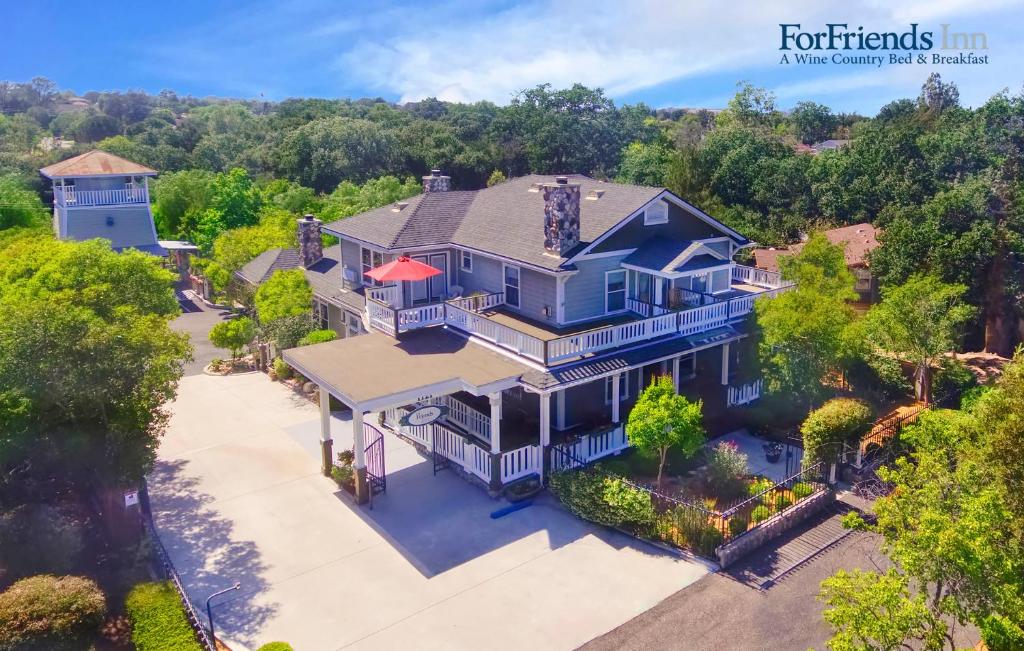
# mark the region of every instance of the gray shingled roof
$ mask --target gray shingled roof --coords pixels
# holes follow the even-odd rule
[[[723,265],[729,262],[708,254],[701,254],[689,258],[684,264],[678,265],[671,270],[675,272],[682,272],[693,271]]]
[[[624,259],[623,263],[647,269],[662,271],[685,250],[689,247],[692,242],[687,240],[676,240],[668,238],[651,238],[642,243],[636,250]]]
[[[235,273],[251,284],[256,286],[260,285],[272,276],[275,271],[293,269],[300,267],[299,253],[297,249],[288,249],[274,248],[263,252]]]
[[[554,176],[530,175],[511,180],[483,190],[422,194],[408,200],[408,205],[401,211],[386,206],[325,225],[329,231],[389,249],[418,246],[454,244],[491,253],[548,269],[557,269],[578,251],[658,195],[662,188],[602,182],[581,175],[570,175],[570,179],[581,186],[581,245],[564,258],[545,255],[543,245],[543,194],[529,191],[534,184],[554,182]],[[591,190],[602,191],[598,200],[585,199]]]

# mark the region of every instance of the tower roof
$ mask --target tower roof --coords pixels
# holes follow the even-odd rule
[[[95,150],[67,159],[41,169],[40,173],[50,179],[77,177],[113,176],[154,176],[159,173],[153,169],[100,150]]]

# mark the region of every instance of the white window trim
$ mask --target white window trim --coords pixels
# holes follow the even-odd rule
[[[373,287],[380,287],[384,284],[366,276],[363,267],[363,250],[370,252],[371,269],[380,265],[373,265],[373,259],[375,254],[381,256],[381,265],[386,259],[386,254],[382,251],[376,250],[370,247],[360,246],[359,279],[361,285]]]
[[[460,270],[470,273],[473,273],[473,252],[465,250],[459,250],[460,258]],[[469,263],[468,267],[466,264],[467,260]]]
[[[521,309],[522,301],[522,282],[521,269],[519,266],[505,263],[503,263],[502,270],[502,288],[505,298],[505,304],[518,309]],[[512,304],[508,302],[508,294],[506,290],[508,286],[507,279],[508,281],[507,270],[511,268],[516,270],[517,290],[518,299],[516,304]]]
[[[669,219],[668,205],[665,201],[658,199],[647,206],[644,210],[644,226],[664,224],[668,223]],[[662,213],[656,215],[652,214],[655,208]]]
[[[604,293],[604,314],[617,314],[626,311],[625,303],[628,298],[628,275],[626,269],[614,269],[605,272]],[[619,273],[623,274],[623,287],[622,291],[624,300],[624,306],[621,310],[609,311],[608,301],[609,293],[608,289],[609,283],[609,275]]]
[[[620,382],[623,384],[620,387],[620,402],[630,398],[629,387],[630,389],[629,372],[624,372],[619,375]],[[611,383],[615,377],[614,375],[605,377],[604,387],[605,405],[608,405],[612,404],[611,390]]]

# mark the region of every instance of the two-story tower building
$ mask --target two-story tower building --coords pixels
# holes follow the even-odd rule
[[[83,240],[101,238],[109,240],[115,250],[133,248],[157,255],[164,255],[167,250],[158,241],[149,201],[148,178],[156,176],[158,171],[103,151],[94,150],[41,169],[40,173],[53,182],[54,211],[53,218],[55,232],[60,239]]]

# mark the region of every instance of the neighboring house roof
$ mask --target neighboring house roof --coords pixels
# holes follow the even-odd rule
[[[844,254],[847,267],[868,267],[868,254],[880,246],[877,237],[880,231],[868,223],[860,223],[824,231],[825,236],[831,243],[844,245]],[[779,271],[778,260],[779,256],[793,255],[801,251],[805,243],[798,243],[786,248],[777,249],[773,248],[762,248],[754,249],[755,265],[759,268],[771,271]]]
[[[242,279],[257,287],[270,278],[275,271],[294,269],[300,267],[299,249],[290,249],[274,248],[263,252],[236,272]]]
[[[849,139],[829,139],[812,145],[812,149],[815,151],[833,150],[841,148],[847,145],[851,142]]]
[[[100,150],[94,150],[40,169],[41,174],[51,179],[64,178],[113,175],[118,176],[143,176],[156,175],[157,171],[139,164]]]
[[[407,200],[404,209],[397,210],[394,204],[327,224],[324,229],[387,249],[451,244],[490,253],[551,270],[557,269],[591,242],[660,194],[663,188],[602,182],[580,175],[569,175],[570,181],[580,184],[581,244],[561,258],[545,254],[543,246],[544,200],[541,192],[529,191],[537,184],[554,182],[554,176],[530,175],[510,180],[486,189],[473,191],[454,191],[422,194]],[[586,199],[591,190],[601,191],[598,200]]]

